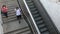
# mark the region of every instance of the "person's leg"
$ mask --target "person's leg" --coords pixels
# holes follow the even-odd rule
[[[8,17],[8,15],[6,11],[5,15],[7,19]]]
[[[3,13],[5,17],[5,22],[3,23],[7,23],[8,22],[7,13]]]
[[[22,18],[20,14],[19,18],[20,16],[20,20]]]
[[[19,25],[21,23],[20,19],[20,15],[18,16],[19,18]]]
[[[19,20],[19,25],[20,23],[20,19],[18,15],[17,18],[18,22]]]
[[[7,11],[5,14],[6,18],[6,22],[8,23],[8,16]]]
[[[8,23],[8,15],[6,11],[5,15],[6,19],[6,26],[7,24],[6,30],[7,30],[9,26]]]

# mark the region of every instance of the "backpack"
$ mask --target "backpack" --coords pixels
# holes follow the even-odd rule
[[[4,13],[6,13],[8,8],[6,7],[2,7],[1,11]]]

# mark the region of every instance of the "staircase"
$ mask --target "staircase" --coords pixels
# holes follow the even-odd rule
[[[21,28],[10,32],[4,33],[7,34],[27,34],[31,33],[32,34],[28,26]]]
[[[4,3],[8,8],[8,20],[7,18],[8,23],[6,23],[6,17],[3,15],[2,14],[3,26],[4,34],[32,34],[29,27],[28,26],[26,22],[22,17],[21,22],[21,24],[18,24],[18,23],[15,13],[14,9],[17,7],[18,7],[17,0],[1,0],[3,1],[3,5]],[[8,26],[8,28],[6,27]],[[6,29],[7,28],[7,31]]]
[[[29,8],[34,19],[39,30],[41,34],[49,34],[48,28],[47,27],[45,23],[38,10],[34,4],[32,0],[25,0]]]
[[[8,8],[8,20],[6,21],[10,22],[16,20],[16,17],[14,9],[19,5],[17,4],[16,0],[11,1],[13,0],[6,0],[5,3],[6,1],[5,5],[6,4]],[[5,24],[6,20],[6,19],[4,15],[2,15],[3,21]]]

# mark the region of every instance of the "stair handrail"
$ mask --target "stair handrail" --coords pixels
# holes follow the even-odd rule
[[[31,18],[36,29],[38,34],[41,34],[39,30],[33,17],[27,4],[25,0],[23,0],[24,3],[30,16],[31,16]]]

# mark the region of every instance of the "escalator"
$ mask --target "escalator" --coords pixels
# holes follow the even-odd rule
[[[18,1],[20,5],[21,10],[22,8],[23,14],[26,16],[24,16],[26,21],[31,22],[27,25],[30,25],[31,29],[32,30],[34,34],[58,34],[58,30],[57,29],[53,23],[50,18],[45,11],[45,9],[42,5],[41,2],[40,4],[38,0],[18,0]]]
[[[26,2],[29,8],[34,19],[39,30],[41,34],[49,34],[48,28],[46,26],[43,19],[40,14],[38,10],[34,4],[32,0],[26,0]]]

